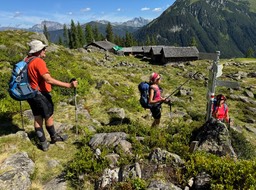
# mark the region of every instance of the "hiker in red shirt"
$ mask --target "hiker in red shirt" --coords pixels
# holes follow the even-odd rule
[[[216,96],[216,103],[213,104],[212,111],[212,115],[214,118],[223,122],[229,123],[229,112],[228,114],[229,110],[227,104],[225,103],[226,101],[226,97],[224,95],[220,94]]]
[[[25,61],[32,59],[28,66],[28,75],[30,86],[34,89],[39,91],[36,96],[27,100],[32,110],[34,117],[34,126],[36,134],[40,142],[41,148],[43,151],[47,151],[50,143],[46,139],[43,128],[43,123],[45,123],[46,129],[49,134],[51,139],[51,143],[55,143],[57,141],[65,141],[69,137],[65,134],[60,134],[55,131],[54,124],[53,114],[54,110],[54,106],[50,92],[52,91],[51,85],[54,85],[62,87],[71,88],[77,88],[77,82],[76,80],[69,83],[63,82],[58,80],[51,77],[50,73],[46,65],[46,63],[43,59],[45,58],[46,54],[46,49],[47,45],[43,44],[40,40],[32,40],[28,45],[30,46],[30,50],[27,57],[26,56]]]

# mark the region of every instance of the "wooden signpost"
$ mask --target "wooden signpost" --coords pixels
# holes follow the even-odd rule
[[[223,65],[219,64],[220,51],[215,52],[217,53],[200,53],[199,56],[200,59],[206,59],[213,60],[213,64],[209,71],[208,91],[207,94],[207,106],[206,111],[207,109],[206,121],[208,121],[212,116],[212,105],[214,101],[215,94],[215,90],[216,86],[223,86],[229,88],[237,88],[239,87],[239,83],[230,81],[226,81],[218,80],[216,79],[222,75],[222,73]]]

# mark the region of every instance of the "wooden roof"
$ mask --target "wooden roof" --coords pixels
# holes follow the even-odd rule
[[[96,46],[105,50],[110,50],[115,46],[117,45],[115,44],[110,42],[106,40],[104,41],[96,41],[91,43],[86,46],[86,47],[91,46]]]
[[[162,48],[166,46],[152,46],[150,50],[150,52],[154,55],[160,55],[161,54],[161,50],[164,49]]]
[[[132,52],[143,53],[144,51],[143,52],[143,47],[141,46],[132,46]]]
[[[190,46],[192,47],[163,47],[161,52],[162,52],[164,57],[168,58],[175,57],[197,57],[199,56],[199,52],[197,48],[194,46]]]

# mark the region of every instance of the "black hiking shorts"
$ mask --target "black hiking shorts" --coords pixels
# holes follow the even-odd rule
[[[152,114],[152,117],[155,119],[160,119],[161,117],[161,105],[157,105],[152,107],[151,106],[150,110]]]
[[[50,93],[38,93],[35,97],[27,100],[32,110],[34,116],[39,116],[39,115],[43,117],[43,118],[47,118],[53,115],[54,109],[54,105],[52,101],[52,99]]]

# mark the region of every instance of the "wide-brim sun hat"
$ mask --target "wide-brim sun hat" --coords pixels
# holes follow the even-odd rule
[[[28,44],[30,48],[29,54],[30,52],[30,54],[35,53],[40,51],[46,47],[48,46],[42,42],[38,40],[33,40],[29,43]]]

